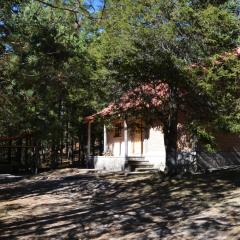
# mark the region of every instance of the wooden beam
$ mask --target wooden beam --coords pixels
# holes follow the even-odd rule
[[[89,157],[91,154],[91,122],[88,122],[88,138],[87,149],[87,153]]]
[[[128,121],[124,120],[124,138],[125,152],[124,156],[127,157],[128,157],[128,129],[127,122]]]
[[[107,150],[107,132],[106,125],[104,125],[104,152],[108,151]]]

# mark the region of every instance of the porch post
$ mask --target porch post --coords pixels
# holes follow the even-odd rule
[[[125,150],[125,154],[124,155],[126,159],[128,156],[128,129],[127,122],[128,121],[124,120],[124,140]]]
[[[143,158],[144,156],[145,158],[148,153],[148,143],[150,132],[150,128],[147,126],[145,126],[143,132]]]
[[[91,151],[91,122],[88,122],[88,136],[87,149],[87,153],[88,157],[90,157]]]
[[[104,125],[104,153],[106,153],[107,149],[107,131],[105,123]]]

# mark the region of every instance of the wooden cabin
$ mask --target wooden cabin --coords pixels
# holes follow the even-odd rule
[[[132,171],[155,170],[164,171],[166,164],[166,155],[164,139],[164,135],[160,121],[156,119],[156,126],[151,125],[151,127],[143,120],[131,113],[131,117],[126,117],[128,111],[140,109],[142,103],[149,108],[152,106],[160,109],[168,93],[167,86],[160,82],[157,86],[149,84],[141,89],[151,100],[151,104],[144,102],[144,97],[139,97],[138,93],[139,89],[133,91],[123,96],[117,106],[119,112],[126,113],[121,115],[116,114],[116,105],[112,104],[98,113],[92,116],[86,118],[88,125],[88,151],[89,161],[93,161],[94,169],[112,171],[121,171],[128,170]],[[188,134],[184,127],[184,118],[180,116],[178,127],[177,153],[178,157],[177,162],[180,166],[186,164],[197,164],[197,167],[201,167],[205,169],[228,167],[240,164],[240,135],[236,134],[216,133],[216,139],[217,151],[213,153],[197,150],[195,138]],[[90,147],[91,139],[91,125],[94,124],[94,119],[99,116],[110,123],[103,125],[104,139],[104,149],[102,156],[92,156]],[[194,162],[196,158],[198,162]]]

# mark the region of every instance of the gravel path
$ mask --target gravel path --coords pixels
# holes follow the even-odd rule
[[[140,240],[147,239],[228,239],[240,240],[240,172],[234,172],[217,174],[206,177],[196,177],[191,179],[183,178],[168,180],[156,175],[140,176],[108,175],[101,175],[76,169],[64,169],[42,174],[35,177],[25,178],[16,182],[0,184],[0,239],[45,239],[134,239]]]

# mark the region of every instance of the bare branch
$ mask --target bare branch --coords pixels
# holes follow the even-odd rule
[[[73,9],[62,7],[57,6],[52,4],[48,2],[46,2],[42,0],[35,0],[43,4],[52,8],[58,9],[71,12],[73,13],[77,13],[78,11]]]
[[[106,0],[103,0],[104,3],[101,11],[101,15],[100,20],[102,20],[103,19],[104,13],[106,9]]]
[[[53,4],[45,1],[43,0],[35,0],[47,6],[48,6],[52,8],[59,9],[61,10],[70,12],[75,14],[79,13],[79,10],[69,8],[65,7],[60,7]],[[78,6],[81,11],[85,14],[89,16],[87,17],[91,17],[90,13],[82,6],[80,5]]]

